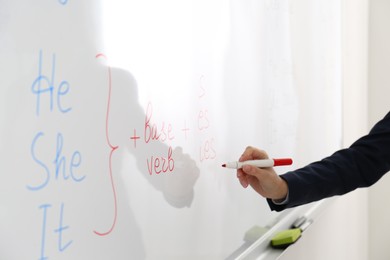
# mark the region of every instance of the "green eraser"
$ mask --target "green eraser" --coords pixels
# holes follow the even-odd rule
[[[301,235],[301,229],[297,228],[295,229],[284,230],[279,232],[273,237],[271,241],[271,245],[274,247],[280,248],[284,248],[293,243],[296,242]]]

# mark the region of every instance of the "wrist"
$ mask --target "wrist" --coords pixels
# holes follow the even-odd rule
[[[281,202],[285,201],[288,195],[288,185],[286,181],[283,178],[279,177],[280,181],[278,187],[278,192],[274,198],[273,197],[273,201],[277,202]]]

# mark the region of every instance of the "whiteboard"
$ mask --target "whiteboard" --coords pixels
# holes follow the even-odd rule
[[[16,1],[0,0],[0,153],[0,259],[227,259],[250,243],[246,233],[254,227],[271,227],[284,216],[270,211],[265,200],[253,191],[240,186],[233,171],[221,168],[222,163],[238,159],[247,145],[265,149],[271,157],[293,157],[294,166],[276,168],[279,174],[300,167],[329,154],[339,148],[341,143],[341,72],[340,7],[338,1],[217,0],[77,1],[68,0]]]

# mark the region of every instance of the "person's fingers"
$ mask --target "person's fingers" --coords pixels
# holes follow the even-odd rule
[[[250,160],[255,159],[267,159],[268,157],[267,153],[265,151],[255,148],[251,146],[248,146],[244,151],[239,160],[240,161]]]
[[[237,172],[237,177],[239,181],[242,186],[242,187],[247,188],[249,185],[247,178],[247,175],[240,169],[238,169]]]
[[[260,170],[262,170],[257,167],[255,167],[251,165],[244,165],[242,169],[244,173],[249,175],[254,176],[258,175]]]

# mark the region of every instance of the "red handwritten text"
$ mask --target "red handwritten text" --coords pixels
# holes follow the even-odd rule
[[[145,119],[144,130],[144,139],[145,143],[149,143],[151,140],[164,142],[167,140],[173,140],[174,136],[172,130],[172,126],[171,124],[165,125],[165,122],[162,122],[160,127],[158,127],[156,123],[151,123],[151,120],[153,115],[153,111],[151,103],[149,103],[147,107]]]
[[[166,172],[172,172],[174,169],[174,160],[172,157],[172,147],[169,147],[167,157],[159,157],[151,156],[150,161],[147,159],[148,170],[150,175],[155,174],[160,174],[161,172],[165,173]]]
[[[200,148],[200,160],[201,162],[205,160],[212,160],[216,158],[216,152],[213,146],[214,146],[214,138],[212,138],[203,142]]]
[[[114,183],[114,180],[112,168],[112,157],[114,153],[118,148],[118,146],[115,146],[111,143],[109,133],[109,122],[110,116],[111,98],[112,86],[111,71],[111,67],[108,67],[108,96],[107,100],[106,119],[105,131],[106,133],[106,142],[110,150],[110,154],[108,159],[109,165],[109,177],[112,191],[114,208],[113,217],[111,225],[106,231],[102,232],[94,230],[94,233],[99,236],[105,236],[111,233],[115,227],[117,218],[117,210],[118,212],[117,200],[116,187]],[[107,59],[105,55],[103,54],[97,54],[96,57],[97,59],[102,58]]]

